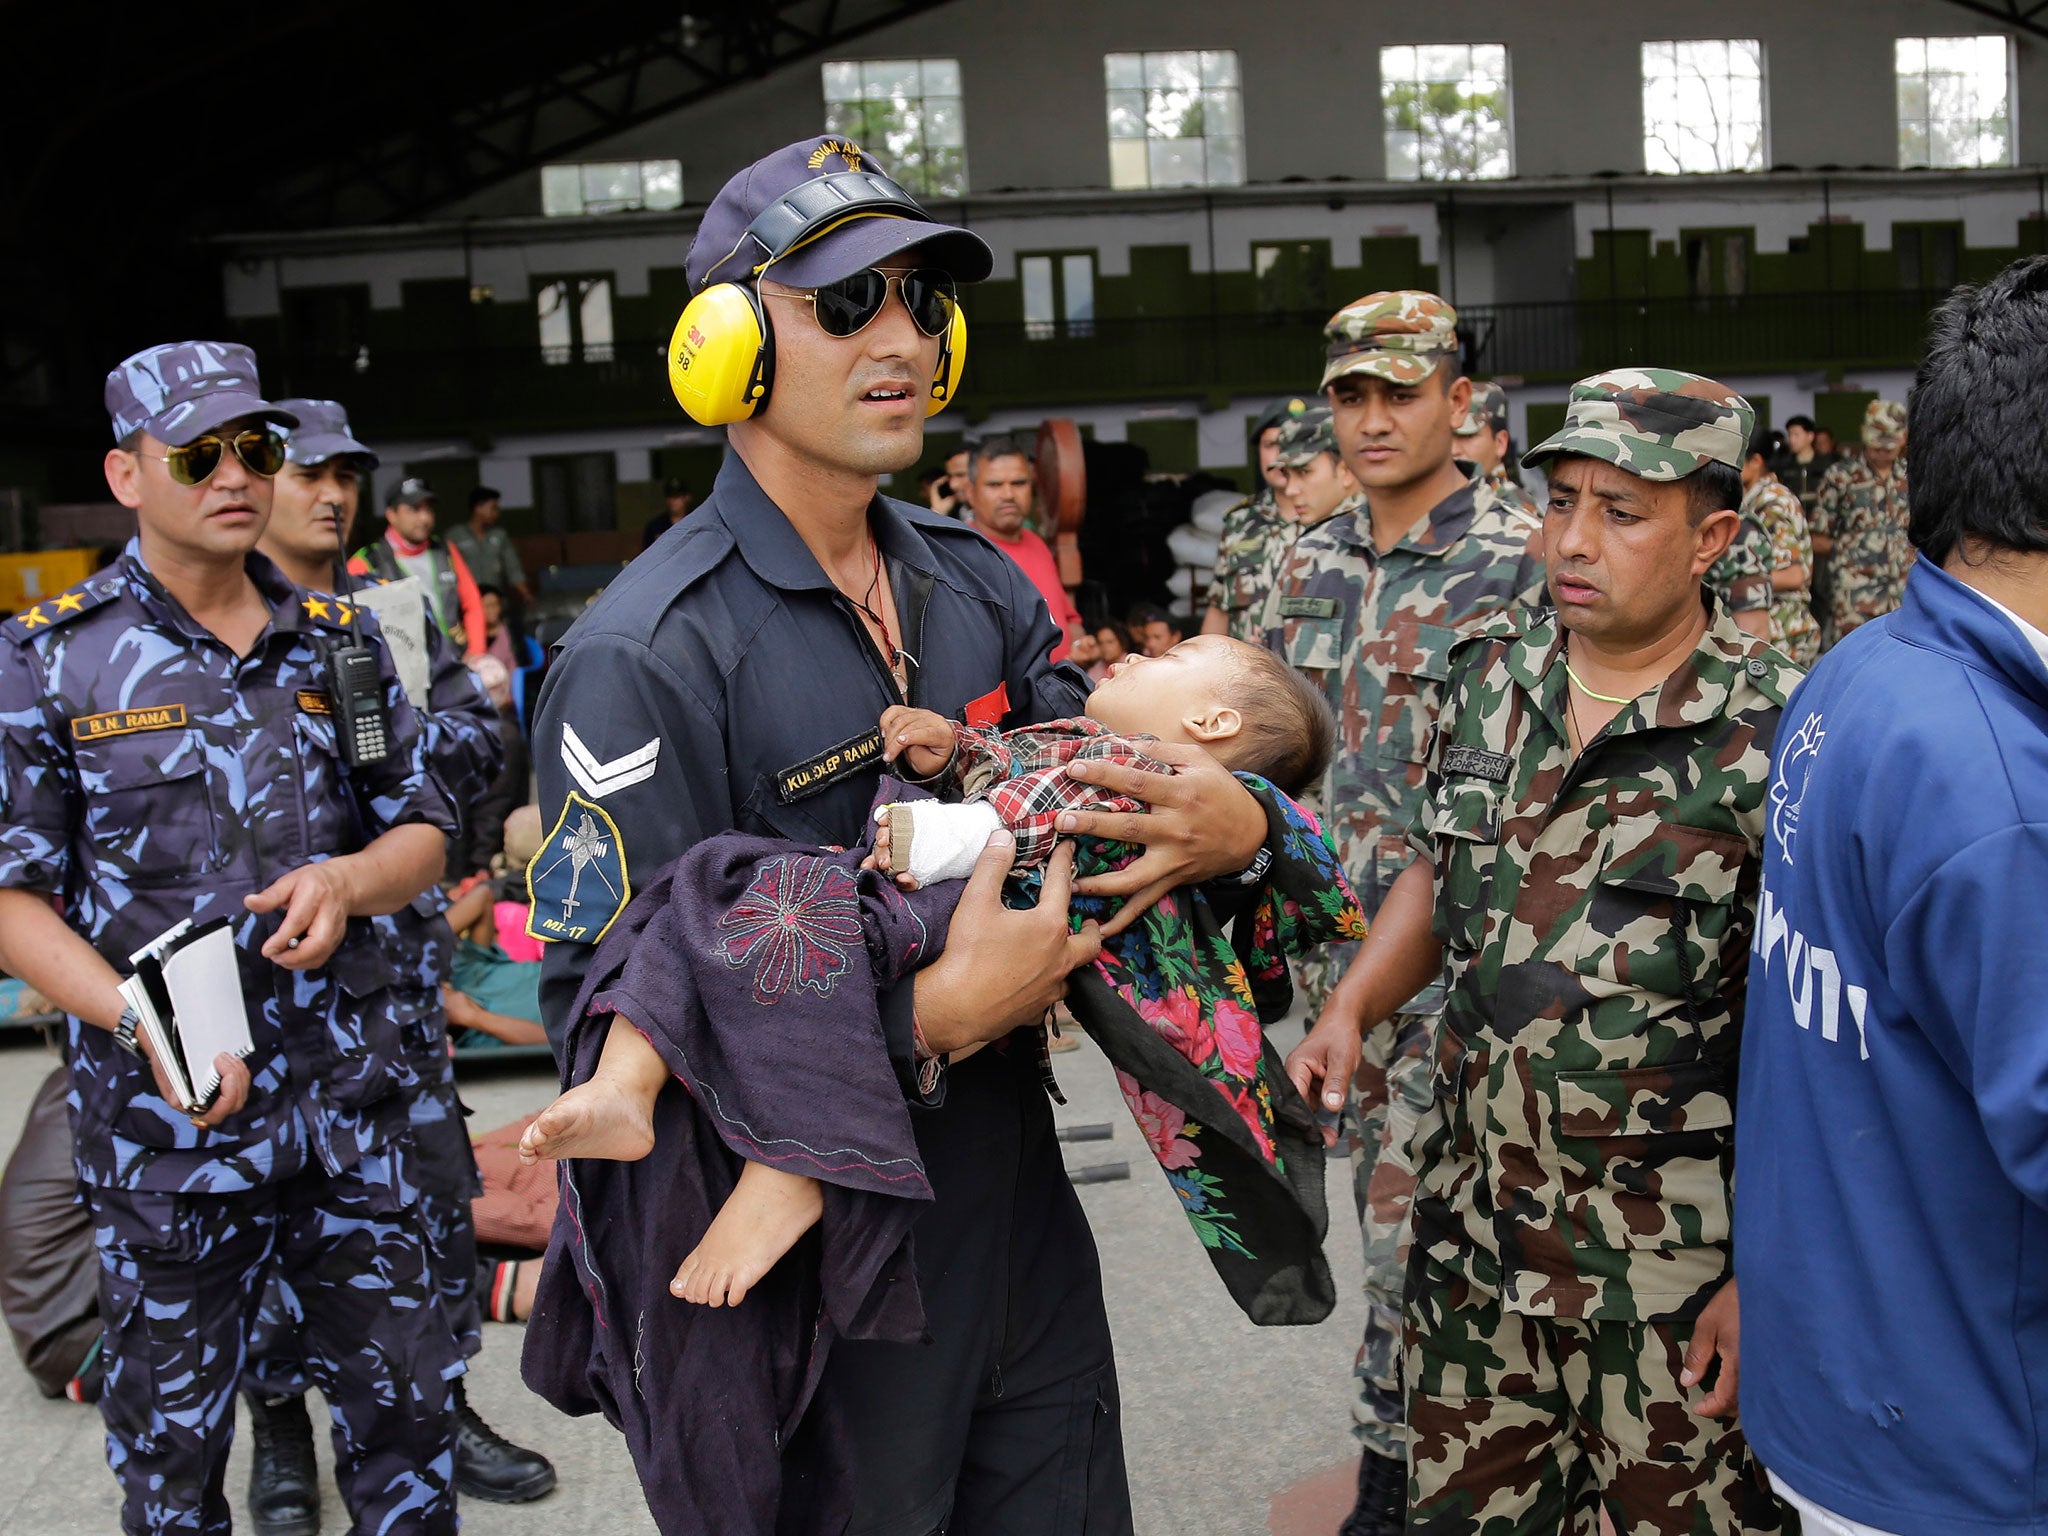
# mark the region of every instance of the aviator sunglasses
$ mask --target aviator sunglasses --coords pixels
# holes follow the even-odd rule
[[[231,448],[249,472],[264,478],[275,477],[285,462],[285,445],[281,436],[270,428],[246,430],[226,439],[216,434],[203,435],[184,445],[172,447],[163,456],[136,450],[139,456],[154,458],[166,463],[171,477],[181,485],[195,486],[205,481],[218,468],[225,450]]]
[[[904,305],[918,328],[929,337],[944,337],[950,328],[957,299],[953,279],[946,273],[931,269],[918,269],[895,275],[871,268],[835,282],[806,291],[772,295],[811,303],[821,330],[836,338],[852,337],[873,322],[887,304],[891,288],[899,288]]]

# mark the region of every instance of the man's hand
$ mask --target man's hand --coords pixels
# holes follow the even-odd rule
[[[1720,1366],[1714,1385],[1690,1410],[1701,1418],[1734,1419],[1738,1410],[1739,1368],[1739,1304],[1736,1281],[1731,1277],[1705,1306],[1696,1324],[1679,1379],[1681,1387],[1692,1388],[1704,1379],[1714,1358],[1719,1356]]]
[[[244,898],[247,909],[258,914],[284,909],[278,930],[263,944],[261,953],[286,969],[309,970],[325,965],[344,935],[355,898],[346,862],[338,859],[306,864],[287,872],[263,891]]]
[[[1286,1057],[1285,1070],[1305,1101],[1331,1111],[1341,1109],[1362,1055],[1362,1029],[1356,1013],[1339,991],[1331,995],[1312,1029]]]
[[[1146,803],[1147,813],[1064,811],[1055,822],[1058,832],[1142,845],[1146,851],[1124,869],[1083,879],[1077,888],[1085,895],[1125,897],[1124,904],[1102,931],[1104,938],[1124,930],[1163,896],[1175,888],[1242,871],[1251,864],[1268,835],[1266,812],[1257,800],[1220,762],[1198,747],[1148,743],[1145,753],[1177,769],[1168,775],[1094,759],[1082,759],[1067,765],[1069,777]]]
[[[903,756],[912,773],[921,778],[930,778],[946,768],[956,747],[952,722],[932,711],[893,705],[880,716],[879,728],[883,736],[884,763],[893,763],[899,755]]]
[[[944,1055],[976,1043],[998,1040],[1015,1028],[1038,1020],[1065,995],[1067,974],[1099,956],[1102,940],[1095,924],[1089,921],[1077,935],[1067,930],[1074,852],[1068,843],[1056,848],[1046,868],[1039,902],[1033,910],[1015,911],[1001,905],[1001,888],[1015,858],[1014,838],[1006,831],[997,831],[979,857],[958,903],[944,954],[914,978],[916,1018],[929,1048]]]
[[[251,1084],[248,1068],[242,1059],[222,1052],[214,1058],[214,1065],[221,1077],[221,1085],[213,1105],[202,1115],[188,1116],[193,1125],[203,1128],[213,1128],[245,1106]],[[138,1043],[151,1069],[158,1095],[175,1108],[178,1101],[171,1083],[147,1037],[138,1034]]]

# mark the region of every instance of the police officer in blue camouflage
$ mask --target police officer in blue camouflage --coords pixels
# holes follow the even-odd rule
[[[223,1485],[246,1339],[269,1275],[280,1275],[309,1373],[333,1407],[338,1481],[358,1533],[453,1533],[453,1381],[461,1361],[432,1295],[406,1106],[417,1082],[394,989],[401,978],[367,919],[401,909],[434,880],[453,821],[374,623],[349,603],[296,588],[256,551],[291,416],[261,398],[253,354],[238,345],[188,341],[136,353],[107,377],[116,444],[104,466],[113,497],[138,513],[139,533],[115,564],[72,590],[30,606],[0,628],[0,960],[68,1012],[76,1166],[97,1233],[107,1368],[101,1406],[128,1533],[230,1531]],[[132,954],[178,920],[232,923],[253,1047],[246,1061],[217,1057],[222,1089],[205,1113],[179,1111],[117,987]],[[350,768],[343,759],[326,664],[335,649],[360,642],[378,661],[391,744],[381,760]]]
[[[462,1358],[474,1357],[482,1343],[475,1236],[470,1203],[481,1187],[449,1056],[441,988],[450,976],[454,942],[440,888],[431,886],[402,910],[370,920],[402,978],[393,991],[401,1022],[400,1037],[418,1080],[408,1105],[434,1288]],[[271,515],[259,547],[293,583],[316,593],[332,593],[359,501],[363,474],[377,465],[376,454],[352,435],[344,407],[329,400],[289,399],[277,403],[299,419],[286,433],[286,462],[274,482]],[[280,1285],[273,1280],[262,1308],[243,1381],[255,1438],[248,1503],[258,1536],[309,1536],[319,1528],[319,1500],[311,1421],[303,1398],[309,1379]],[[430,661],[428,695],[418,712],[428,770],[460,815],[483,794],[503,764],[499,714],[460,654],[422,608],[418,618]],[[523,1502],[552,1490],[557,1476],[546,1458],[502,1439],[471,1406],[458,1378],[455,1481],[458,1494],[494,1502]]]

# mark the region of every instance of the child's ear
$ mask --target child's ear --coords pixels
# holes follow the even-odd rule
[[[1236,709],[1225,706],[1215,706],[1184,719],[1183,724],[1190,737],[1202,744],[1229,740],[1240,734],[1243,727],[1241,715]]]

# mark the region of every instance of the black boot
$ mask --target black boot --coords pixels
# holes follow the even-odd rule
[[[1384,1457],[1368,1449],[1362,1452],[1359,1474],[1357,1502],[1351,1514],[1340,1528],[1338,1536],[1402,1536],[1406,1519],[1408,1480],[1405,1459]]]
[[[253,1437],[253,1461],[248,1492],[251,1517],[257,1536],[316,1536],[320,1528],[320,1498],[312,1426],[303,1395],[264,1399],[250,1394],[244,1398],[250,1412]]]
[[[465,1383],[458,1379],[455,1385],[457,1432],[455,1459],[455,1487],[459,1495],[495,1503],[521,1503],[536,1499],[553,1490],[558,1479],[554,1467],[544,1456],[511,1443],[493,1430],[467,1402]]]

